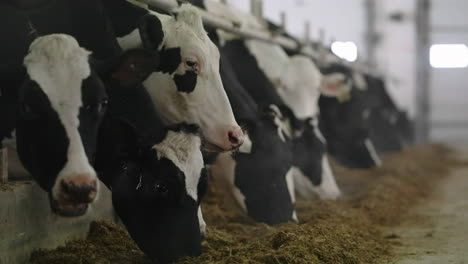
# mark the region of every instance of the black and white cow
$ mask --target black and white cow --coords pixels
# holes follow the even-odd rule
[[[291,171],[294,176],[295,181],[300,184],[296,189],[303,197],[310,198],[318,194],[321,198],[328,199],[335,199],[341,194],[336,184],[334,178],[325,155],[326,151],[325,143],[318,129],[316,119],[310,116],[304,120],[298,119],[279,94],[275,86],[275,80],[268,78],[269,69],[263,67],[270,64],[264,60],[265,56],[271,56],[279,59],[269,52],[261,54],[264,51],[268,50],[267,46],[259,49],[252,47],[250,41],[238,40],[233,40],[227,42],[221,49],[222,54],[230,58],[240,82],[259,105],[273,106],[277,111],[280,117],[276,121],[280,137],[287,141],[291,141],[293,157]],[[274,62],[280,64],[280,60]],[[313,97],[309,100],[313,101]]]
[[[321,95],[319,100],[320,112],[320,123],[321,129],[327,140],[330,154],[334,156],[339,162],[346,166],[354,168],[368,168],[381,165],[381,161],[370,138],[370,125],[369,118],[371,113],[371,109],[366,100],[366,89],[357,84],[361,83],[353,79],[353,73],[351,69],[340,64],[332,63],[319,67],[324,76]]]
[[[326,142],[319,128],[319,116],[318,101],[322,76],[319,70],[309,58],[298,55],[290,57],[280,46],[256,40],[246,40],[245,45],[249,51],[255,58],[258,66],[273,84],[274,88],[283,100],[291,109],[295,117],[304,122],[299,130],[295,130],[293,135],[294,149],[294,176],[296,189],[301,196],[309,199],[317,195],[322,199],[336,199],[341,195],[328,161],[327,154]]]
[[[367,102],[371,109],[371,113],[369,119],[371,129],[370,132],[370,137],[374,143],[377,151],[380,153],[397,152],[402,149],[404,140],[397,125],[399,121],[403,116],[388,93],[384,80],[370,75],[365,76],[367,83]]]
[[[85,53],[75,48],[80,45],[94,53],[95,58],[104,59],[119,54],[120,49],[101,1],[91,0],[76,1],[68,0],[57,1],[45,0],[0,1],[0,34],[14,40],[3,43],[0,52],[0,81],[2,85],[0,99],[0,121],[2,125],[0,131],[0,141],[16,132],[19,156],[23,164],[43,189],[49,193],[52,208],[57,214],[65,216],[79,216],[87,211],[88,204],[94,200],[98,191],[96,174],[91,165],[95,149],[97,129],[106,109],[107,100],[105,92],[96,75],[89,68]],[[45,43],[43,38],[30,45],[37,36],[53,33],[68,33],[79,41],[70,46],[72,50],[55,49],[57,42]],[[24,60],[30,46],[32,50]],[[83,53],[81,57],[72,52]]]
[[[221,54],[221,76],[236,118],[247,132],[245,145],[241,147],[237,153],[231,154],[224,153],[219,156],[215,164],[210,167],[210,171],[215,178],[223,180],[228,191],[243,211],[257,221],[264,222],[268,224],[277,224],[289,221],[298,221],[294,208],[295,198],[293,180],[291,173],[292,159],[292,142],[284,140],[283,131],[278,132],[277,120],[278,116],[277,110],[269,107],[261,110],[241,85],[229,60],[231,59]],[[277,135],[281,132],[281,137]]]
[[[100,179],[111,189],[114,208],[132,237],[145,254],[157,263],[167,263],[183,256],[196,256],[201,254],[201,242],[206,226],[201,213],[200,203],[207,189],[207,176],[201,151],[201,142],[196,125],[178,124],[166,127],[156,111],[150,96],[141,83],[151,72],[158,69],[159,54],[144,50],[129,50],[123,54],[103,78],[109,98],[109,105],[107,113],[99,132],[96,166]]]
[[[83,215],[87,210],[88,204],[94,200],[98,191],[97,175],[91,164],[95,151],[97,133],[99,125],[106,112],[108,100],[104,87],[95,72],[91,71],[88,59],[89,52],[81,48],[75,39],[62,35],[54,35],[54,37],[37,38],[31,45],[29,52],[24,61],[27,74],[24,82],[18,92],[19,109],[16,124],[17,148],[20,159],[25,167],[32,175],[41,187],[49,193],[52,209],[59,214],[65,216],[74,216]]]
[[[196,124],[200,127],[206,149],[219,150],[230,150],[238,148],[243,142],[243,132],[234,118],[229,101],[224,90],[219,71],[219,53],[218,49],[209,38],[204,30],[201,17],[195,8],[188,4],[183,4],[177,11],[175,16],[164,15],[149,11],[138,31],[129,28],[125,36],[119,38],[120,45],[125,49],[141,47],[157,50],[161,55],[161,69],[153,73],[144,81],[144,85],[150,94],[157,109],[164,121],[168,124],[184,122]],[[123,4],[129,4],[122,0],[114,0]]]

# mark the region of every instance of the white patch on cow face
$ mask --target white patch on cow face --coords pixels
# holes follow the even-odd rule
[[[253,145],[253,142],[251,140],[249,135],[245,133],[244,142],[240,148],[239,147],[239,152],[244,153],[251,153]]]
[[[203,138],[210,143],[225,150],[230,150],[232,147],[228,139],[228,131],[239,127],[234,117],[230,103],[224,89],[219,71],[219,64],[220,54],[218,49],[209,38],[203,27],[200,15],[189,5],[182,5],[176,18],[151,12],[162,22],[164,37],[159,49],[167,49],[180,48],[181,63],[174,73],[154,72],[143,83],[150,95],[161,118],[168,124],[174,124],[183,122],[197,124],[200,128]],[[178,91],[174,78],[175,75],[183,75],[187,69],[184,64],[186,60],[195,58],[198,66],[196,85],[193,91],[189,92]],[[129,35],[118,40],[123,49],[140,48],[142,44],[139,32],[135,31]]]
[[[294,182],[296,190],[301,197],[311,200],[317,195],[320,199],[329,200],[335,200],[341,196],[341,192],[338,187],[335,180],[334,176],[329,164],[328,159],[324,154],[322,160],[322,173],[321,178],[322,180],[319,186],[314,186],[310,179],[298,168],[294,168]]]
[[[240,190],[235,184],[235,176],[236,162],[233,158],[230,153],[221,153],[215,163],[210,167],[210,171],[215,179],[219,179],[225,187],[222,189],[228,190],[238,206],[241,208],[244,213],[247,213],[247,208],[245,200],[245,197]]]
[[[382,166],[382,162],[378,155],[372,142],[369,138],[367,138],[364,140],[364,144],[376,166],[378,167]]]
[[[320,131],[318,118],[319,117],[315,116],[310,120],[310,125],[313,126],[314,130],[314,135],[322,142],[320,143],[326,144],[326,140],[321,131]]]
[[[260,68],[274,85],[280,96],[291,109],[298,118],[305,118],[310,116],[314,116],[318,114],[318,101],[320,94],[320,87],[322,79],[322,75],[312,60],[304,56],[297,55],[289,58],[287,54],[280,46],[256,40],[246,40],[245,44],[249,51],[255,58]]]
[[[358,72],[353,70],[352,74],[352,78],[355,85],[358,90],[364,91],[368,89],[368,86],[366,81],[363,75],[364,74],[362,74]]]
[[[206,233],[206,222],[204,220],[202,212],[200,205],[198,208],[198,212],[197,212],[200,228],[200,232],[202,235],[203,237]]]
[[[296,202],[295,192],[294,177],[294,168],[292,168],[287,172],[286,177],[286,181],[288,190],[291,200],[293,204]],[[293,209],[292,218],[295,222],[298,222],[298,219],[297,214],[295,209]]]
[[[90,76],[91,72],[88,60],[90,52],[80,47],[77,41],[71,36],[60,34],[54,34],[37,38],[30,46],[29,53],[24,60],[24,64],[31,80],[35,81],[48,98],[52,107],[56,112],[64,128],[69,141],[67,152],[67,160],[65,165],[59,173],[52,189],[52,194],[55,199],[59,199],[59,191],[61,181],[72,175],[85,175],[92,179],[96,179],[96,173],[90,164],[86,155],[79,131],[79,112],[82,105],[81,88],[82,82]]]
[[[323,79],[322,79],[321,94],[327,97],[339,97],[350,93],[352,88],[351,83],[352,82],[348,81],[346,75],[342,73],[330,73],[332,74],[328,74],[324,75]]]
[[[280,80],[287,69],[289,58],[285,52],[280,46],[265,42],[257,40],[246,40],[245,45],[251,54],[256,60],[259,67],[262,71],[268,78],[271,81]]]
[[[268,107],[273,111],[274,115],[274,124],[276,125],[279,138],[285,143],[287,139],[291,139],[294,133],[289,121],[284,118],[281,112],[277,106],[272,104]]]
[[[169,159],[179,170],[183,172],[185,177],[186,192],[196,203],[198,200],[198,185],[204,165],[202,154],[200,150],[201,141],[198,135],[171,131],[169,131],[163,141],[151,147],[156,151],[158,159],[165,158]]]
[[[280,85],[276,87],[279,94],[284,101],[292,110],[297,117],[303,119],[312,116],[318,115],[319,111],[318,102],[320,94],[320,88],[323,76],[312,60],[304,56],[294,56],[289,59],[286,70],[282,73]]]

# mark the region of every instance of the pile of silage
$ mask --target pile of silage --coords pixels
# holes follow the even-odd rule
[[[391,253],[391,243],[380,230],[381,226],[397,224],[411,207],[430,193],[432,188],[454,168],[465,164],[457,160],[454,152],[447,148],[439,145],[431,145],[410,148],[400,153],[386,157],[384,167],[367,170],[351,170],[334,166],[337,179],[345,194],[341,201],[298,201],[297,208],[301,224],[289,223],[272,227],[254,222],[250,219],[229,209],[222,196],[222,191],[213,188],[203,205],[208,228],[207,240],[203,242],[203,253],[201,257],[180,259],[177,264],[238,264],[265,264],[364,263],[383,263]],[[103,264],[150,263],[140,252],[121,226],[103,221],[93,223],[87,240],[72,242],[55,250],[38,251],[32,255],[31,264],[53,264],[57,263],[80,264]]]

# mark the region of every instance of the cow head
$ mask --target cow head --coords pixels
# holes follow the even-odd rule
[[[200,127],[202,136],[207,147],[217,150],[231,150],[239,147],[243,141],[243,132],[236,122],[228,99],[223,87],[219,71],[219,53],[218,49],[209,38],[203,27],[201,17],[194,8],[187,4],[180,7],[175,18],[161,15],[148,15],[142,19],[139,30],[120,40],[121,45],[126,48],[136,45],[142,45],[147,48],[159,50],[161,55],[161,68],[152,74],[143,83],[150,93],[158,111],[167,124],[172,124],[182,122],[194,123]],[[138,41],[131,41],[136,37],[141,39]]]
[[[292,162],[291,141],[283,139],[285,135],[278,136],[278,133],[283,133],[276,125],[275,120],[279,118],[276,111],[267,107],[261,117],[255,120],[240,120],[248,132],[246,136],[246,143],[251,140],[251,148],[240,147],[239,152],[232,154],[224,153],[219,156],[215,164],[211,166],[211,172],[216,178],[224,181],[229,192],[229,196],[233,198],[242,211],[257,221],[266,223],[271,225],[283,223],[289,221],[298,221],[294,207],[295,199],[293,174],[291,168]]]
[[[326,155],[327,153],[326,142],[320,131],[318,124],[318,101],[320,94],[320,88],[322,77],[320,72],[313,62],[308,58],[300,55],[296,55],[289,58],[285,64],[284,71],[280,74],[278,80],[275,82],[278,93],[288,106],[290,106],[295,116],[301,119],[301,125],[297,127],[293,137],[294,169],[294,177],[296,190],[302,197],[310,199],[317,195],[322,199],[337,199],[340,195],[340,191],[337,185],[327,159]],[[277,53],[285,53],[281,49],[276,52],[271,52],[272,56]]]
[[[165,128],[157,116],[148,94],[141,84],[157,65],[159,54],[140,49],[127,51],[114,63],[104,79],[110,99],[108,115],[101,126],[99,133],[96,166],[101,180],[111,189],[114,208],[138,246],[153,260],[158,263],[166,263],[182,256],[194,256],[201,254],[201,239],[205,229],[205,224],[201,215],[200,202],[207,188],[207,181],[202,154],[200,150],[201,142],[196,125],[180,124]],[[146,117],[135,118],[129,111],[146,112]],[[152,124],[141,124],[148,121]],[[137,108],[142,105],[149,107]]]
[[[337,185],[332,171],[329,164],[327,156],[327,146],[326,141],[319,128],[319,122],[318,117],[312,117],[305,120],[302,130],[297,134],[293,141],[294,165],[294,184],[299,195],[304,198],[311,199],[317,196],[321,199],[329,199],[334,200],[338,198],[341,194],[340,190]]]
[[[333,64],[320,69],[324,75],[322,86],[322,95],[319,100],[321,123],[320,121],[321,129],[327,139],[330,153],[339,161],[346,166],[357,168],[368,168],[376,166],[380,166],[381,162],[369,137],[369,123],[370,109],[366,102],[364,94],[366,92],[355,87],[351,71],[350,69],[340,65]]]
[[[157,263],[167,263],[183,256],[196,256],[201,254],[201,242],[205,226],[201,215],[200,202],[207,189],[207,179],[200,147],[201,143],[197,126],[182,124],[167,128],[161,138],[149,140],[140,137],[133,126],[122,120],[106,119],[100,129],[100,133],[96,166],[100,176],[112,192],[112,201],[115,209],[132,237],[145,254]]]
[[[27,77],[19,92],[19,109],[16,132],[18,153],[22,162],[38,183],[49,195],[52,209],[58,214],[64,216],[80,216],[86,212],[89,204],[96,198],[98,191],[98,184],[96,173],[91,165],[95,151],[96,139],[99,125],[106,111],[107,105],[107,96],[103,85],[97,75],[92,71],[88,60],[89,52],[79,46],[76,40],[70,36],[59,34],[38,37],[30,46],[29,52],[24,61],[27,73]]]

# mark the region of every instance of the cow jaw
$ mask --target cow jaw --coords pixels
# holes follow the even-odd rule
[[[324,154],[322,160],[322,168],[321,183],[318,185],[314,185],[310,179],[298,168],[294,168],[294,182],[296,190],[300,196],[306,199],[312,199],[317,195],[320,199],[329,200],[336,200],[341,196],[341,192],[338,187],[329,164],[328,159]]]

